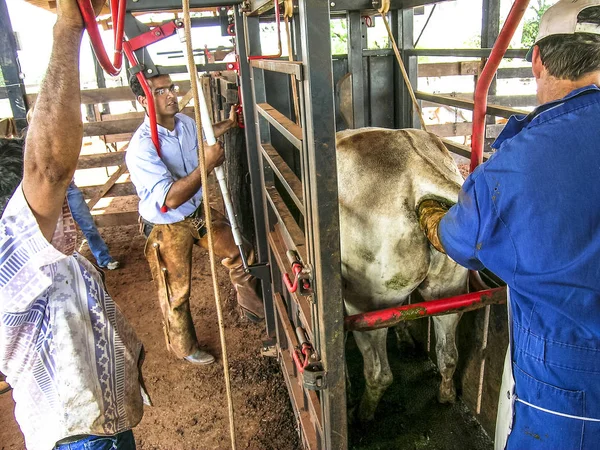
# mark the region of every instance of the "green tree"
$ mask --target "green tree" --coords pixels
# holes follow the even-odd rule
[[[546,0],[537,0],[537,8],[534,4],[530,8],[536,13],[536,17],[532,19],[526,20],[524,24],[521,42],[524,47],[531,47],[534,43],[535,39],[537,36],[539,30],[539,26],[541,18],[544,13],[554,2],[550,3]]]
[[[331,44],[332,46],[332,54],[347,54],[348,52],[347,46],[348,34],[346,19],[331,19],[330,22]]]

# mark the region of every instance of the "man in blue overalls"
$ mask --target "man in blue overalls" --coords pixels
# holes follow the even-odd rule
[[[509,285],[509,314],[511,341],[507,354],[496,429],[496,449],[600,449],[600,0],[561,0],[544,14],[534,47],[528,56],[537,84],[538,108],[526,117],[512,117],[493,146],[499,150],[485,163],[478,167],[465,182],[456,205],[446,211],[445,206],[429,199],[419,206],[420,222],[433,245],[461,264],[472,269],[489,268]]]

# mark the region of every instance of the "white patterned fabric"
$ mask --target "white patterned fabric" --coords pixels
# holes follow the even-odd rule
[[[142,350],[142,345],[105,288],[100,273],[83,257],[74,251],[76,235],[75,227],[66,200],[51,244],[45,239],[19,185],[0,221],[0,368],[13,388],[16,418],[25,437],[27,448],[31,450],[52,449],[57,441],[66,437],[84,434],[111,435],[130,429],[140,422],[143,410],[138,364]]]

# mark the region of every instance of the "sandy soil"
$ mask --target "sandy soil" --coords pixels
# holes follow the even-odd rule
[[[144,238],[139,235],[135,226],[103,228],[101,231],[115,258],[122,262],[122,269],[106,273],[109,290],[145,345],[147,355],[144,370],[145,381],[154,406],[146,407],[143,420],[134,430],[138,449],[230,449],[229,421],[221,356],[214,365],[196,367],[175,358],[166,351],[158,302],[147,263],[143,255]],[[225,270],[219,265],[218,275],[222,296],[235,416],[237,449],[264,449],[291,450],[299,448],[296,425],[283,379],[277,361],[260,355],[261,341],[264,337],[264,326],[253,324],[240,317],[235,306],[234,293]],[[192,313],[200,342],[215,355],[221,355],[220,343],[208,256],[202,249],[196,249],[194,253],[194,271],[192,291]],[[10,393],[0,396],[0,450],[24,449],[23,438],[13,416],[14,404]],[[88,246],[84,245],[81,251],[87,258],[91,257]]]

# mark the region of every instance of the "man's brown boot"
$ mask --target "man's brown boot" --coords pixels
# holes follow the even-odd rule
[[[264,308],[262,300],[257,294],[256,289],[257,280],[251,275],[244,272],[243,264],[241,262],[241,258],[238,257],[234,259],[228,258],[223,259],[222,263],[230,272],[230,278],[237,292],[237,300],[239,305],[248,319],[254,322],[259,322],[264,320]],[[252,264],[254,260],[254,255],[251,250],[248,257],[248,265]]]

